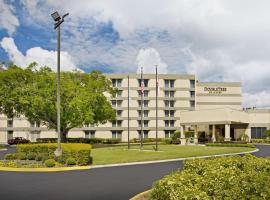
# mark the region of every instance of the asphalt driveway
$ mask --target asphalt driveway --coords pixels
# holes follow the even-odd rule
[[[96,200],[126,200],[138,193],[151,188],[153,182],[172,172],[182,167],[182,161],[175,161],[171,162],[128,166],[101,168],[80,171],[45,173],[36,173],[4,172],[0,172],[0,198],[4,200],[36,200]],[[258,145],[260,151],[253,154],[260,157],[265,157],[270,156],[270,145]],[[0,151],[0,159],[2,154]]]

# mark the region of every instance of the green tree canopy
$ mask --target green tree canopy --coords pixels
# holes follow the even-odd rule
[[[56,75],[50,68],[46,67],[36,68],[37,64],[33,62],[28,68],[24,69],[14,66],[9,67],[7,70],[0,72],[0,113],[4,114],[8,117],[11,118],[23,115],[31,122],[39,121],[50,129],[57,129],[57,117],[56,102],[57,86]],[[116,115],[115,111],[112,107],[105,94],[111,95],[115,95],[115,91],[111,86],[111,81],[106,78],[100,71],[93,71],[89,74],[73,71],[75,72],[61,72],[61,135],[65,138],[69,130],[75,127],[80,127],[84,124],[96,124],[96,125],[105,123],[109,120],[114,120]]]

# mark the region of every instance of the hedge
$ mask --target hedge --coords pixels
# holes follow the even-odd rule
[[[264,143],[269,144],[270,143],[270,139],[251,139],[251,142],[254,143]]]
[[[207,143],[206,146],[210,146],[221,147],[244,147],[255,148],[255,145],[251,144],[247,144],[233,143]]]
[[[48,159],[54,159],[60,163],[65,164],[67,159],[71,157],[75,158],[77,164],[80,165],[86,165],[91,164],[92,160],[91,155],[91,145],[87,144],[79,144],[65,143],[61,144],[62,148],[62,156],[55,158],[54,153],[57,147],[57,144],[52,143],[48,143],[46,144],[21,144],[16,146],[18,154],[17,155],[22,154],[20,155],[25,154],[25,159],[31,157],[31,160],[32,159],[31,155],[35,154],[36,155],[35,159],[38,161],[42,160],[43,162]]]
[[[120,139],[116,139],[112,138],[113,139],[95,138],[67,138],[65,142],[66,143],[80,143],[93,144],[97,144],[101,143],[106,144],[116,144],[121,142],[121,140]],[[57,139],[55,138],[39,138],[35,141],[37,141],[37,143],[56,143],[57,141]]]
[[[270,181],[270,158],[260,158],[250,155],[242,156],[237,156],[206,159],[200,159],[185,161],[183,170],[175,172],[154,183],[151,195],[152,199],[157,200],[179,200],[186,199],[184,200],[214,199],[218,200],[227,199],[238,199],[242,200],[247,199],[270,199],[270,189],[269,185]]]

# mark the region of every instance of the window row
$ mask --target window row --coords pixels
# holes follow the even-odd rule
[[[122,139],[122,131],[111,131],[112,135],[112,138],[115,139]],[[97,137],[95,135],[95,131],[84,131],[85,133],[85,138],[93,138]],[[173,137],[175,130],[166,130],[164,131],[165,135],[165,138]],[[149,131],[147,130],[143,130],[143,138],[145,139],[149,137]],[[141,131],[140,130],[136,132],[138,132],[138,139],[140,139],[141,135]]]
[[[164,94],[166,98],[174,98],[175,96],[175,91],[166,91],[165,89]],[[123,90],[122,92],[122,90],[118,90],[116,94],[116,97],[122,97]],[[149,90],[144,90],[143,96],[145,97],[149,97]],[[193,98],[195,97],[195,91],[190,91],[190,97]],[[138,92],[138,97],[141,97],[142,93],[141,90],[136,91]]]
[[[174,88],[175,86],[175,80],[173,79],[166,79],[164,80],[165,88]],[[122,87],[122,79],[111,79],[113,87]],[[144,87],[148,87],[149,79],[143,79],[143,81]],[[190,86],[191,88],[195,88],[195,80],[190,80]],[[141,87],[142,81],[141,83],[141,79],[137,79],[138,83],[138,87]]]

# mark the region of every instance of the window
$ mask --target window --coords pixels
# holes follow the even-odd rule
[[[116,94],[116,97],[122,97],[122,93],[123,91],[122,90],[118,90]]]
[[[175,111],[173,110],[165,110],[165,117],[174,117],[174,115]]]
[[[7,122],[7,127],[9,128],[13,127],[13,119],[8,119]]]
[[[174,101],[169,100],[165,100],[164,103],[165,103],[165,107],[174,107]]]
[[[122,125],[122,120],[116,120],[112,121],[112,127],[121,127]]]
[[[195,101],[190,101],[190,107],[194,108],[195,106]]]
[[[174,127],[174,120],[165,120],[165,127]]]
[[[169,98],[173,98],[174,96],[174,91],[165,91],[165,97]]]
[[[149,93],[149,91],[148,90],[144,90],[144,95],[142,96],[147,97],[148,97]],[[141,97],[141,90],[138,90],[138,96]]]
[[[117,117],[121,117],[122,115],[122,110],[117,110]]]
[[[251,138],[256,139],[256,138],[260,139],[265,138],[264,132],[266,131],[266,127],[251,127]]]
[[[195,80],[190,80],[190,88],[195,88]]]
[[[112,100],[111,103],[112,103],[112,107],[116,108],[117,107],[121,107],[122,103],[122,100]]]
[[[190,96],[191,98],[195,98],[195,91],[190,91]]]
[[[149,134],[148,135],[149,131],[147,130],[143,130],[143,138],[146,138],[144,139],[148,138]],[[138,137],[140,140],[141,132],[141,131],[138,131]]]
[[[148,127],[148,125],[149,121],[147,120],[143,120],[143,127]],[[140,128],[141,126],[141,120],[138,120],[138,124]]]
[[[122,81],[122,79],[113,79],[111,80],[112,82],[113,87],[121,87]]]
[[[147,79],[143,79],[144,83],[144,87],[148,87],[148,84],[149,80]],[[141,86],[141,79],[138,79],[138,84],[140,88]]]
[[[143,103],[143,107],[148,107],[148,103],[149,101],[148,100],[144,100]],[[138,104],[140,108],[141,106],[141,100],[138,100]]]
[[[89,130],[84,131],[85,133],[85,138],[95,138],[95,131],[90,130],[92,131]]]
[[[174,84],[175,80],[165,80],[165,88],[174,88]]]
[[[148,112],[148,110],[144,110],[143,113],[143,117],[148,117],[149,110]],[[141,110],[138,110],[138,116],[141,117]]]
[[[31,122],[31,127],[34,128],[39,128],[40,126],[40,122],[36,121],[35,122]]]
[[[165,138],[169,138],[173,137],[175,130],[167,130],[163,131],[165,132]]]
[[[122,131],[111,131],[112,133],[112,138],[115,139],[122,139]]]

